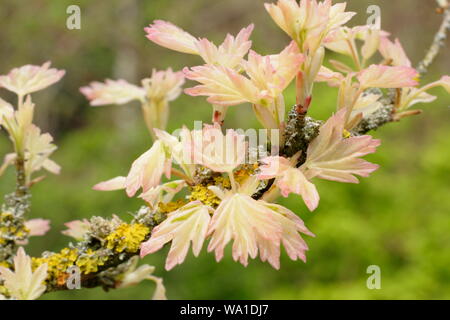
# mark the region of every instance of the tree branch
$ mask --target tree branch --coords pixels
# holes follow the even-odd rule
[[[0,215],[0,226],[2,226],[2,230],[0,240],[0,262],[3,262],[7,265],[12,265],[12,259],[16,252],[18,243],[24,243],[28,240],[29,232],[25,226],[26,216],[30,209],[30,197],[29,190],[26,184],[25,167],[25,160],[23,155],[18,154],[15,161],[16,173],[16,191],[5,196],[5,202],[2,207]]]
[[[431,65],[438,54],[441,48],[444,44],[444,40],[446,39],[448,30],[450,29],[450,6],[447,4],[445,8],[444,7],[440,7],[443,11],[443,19],[438,31],[435,35],[433,41],[424,58],[422,61],[420,61],[417,67],[417,71],[422,75],[423,75],[427,72],[430,65]]]

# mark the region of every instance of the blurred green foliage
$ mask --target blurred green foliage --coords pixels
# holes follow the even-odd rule
[[[299,214],[316,237],[305,239],[310,247],[307,263],[291,262],[283,252],[280,272],[255,259],[246,269],[232,260],[229,254],[219,264],[205,249],[198,259],[190,253],[185,263],[168,273],[163,270],[167,247],[155,254],[146,257],[143,262],[157,266],[156,275],[164,277],[170,299],[450,299],[450,211],[449,184],[450,162],[449,96],[437,88],[438,101],[422,106],[425,114],[385,126],[373,135],[383,141],[377,153],[366,158],[382,166],[371,177],[356,185],[317,181],[322,203],[314,213],[309,213],[299,197],[293,196],[279,201]],[[127,198],[123,192],[97,192],[89,189],[97,182],[126,173],[132,161],[152,145],[136,105],[90,108],[77,89],[93,80],[121,77],[134,82],[150,74],[152,68],[179,68],[199,62],[196,58],[168,51],[149,42],[144,36],[143,27],[156,18],[172,21],[198,36],[208,36],[219,43],[227,31],[233,33],[252,22],[257,25],[253,37],[255,50],[265,54],[279,51],[289,41],[268,17],[260,0],[203,0],[101,1],[77,1],[82,10],[82,30],[65,29],[66,9],[73,1],[25,0],[2,0],[0,16],[2,20],[0,66],[3,73],[15,66],[52,60],[55,67],[66,69],[68,73],[61,83],[46,91],[35,95],[39,124],[54,134],[60,147],[53,158],[64,167],[60,176],[50,176],[33,188],[32,217],[51,218],[53,227],[47,236],[33,238],[27,251],[38,256],[44,250],[59,250],[70,240],[60,234],[64,222],[94,215],[108,216],[116,214],[125,219],[142,204],[139,200]],[[433,11],[432,0],[391,1],[380,0],[383,27],[400,38],[413,61],[417,62],[423,54],[440,20]],[[43,299],[148,299],[152,296],[153,284],[144,283],[133,288],[104,292],[100,289],[61,292],[45,295]],[[185,124],[191,127],[194,120],[209,121],[210,109],[204,99],[184,96],[172,103],[172,119],[169,132]],[[315,90],[311,115],[325,120],[334,110],[337,91],[319,84]],[[246,128],[258,126],[248,105],[231,108],[226,126]],[[450,54],[448,48],[440,56],[424,81],[430,81],[449,71]],[[380,265],[382,276],[382,290],[369,290],[366,286],[368,265]],[[360,13],[353,23],[365,23],[365,10],[371,1],[349,1],[349,9]],[[14,173],[11,168],[0,180],[0,193],[4,194],[13,190]],[[11,149],[4,135],[0,141],[0,155]],[[287,104],[294,104],[294,93],[291,87],[287,95]],[[2,90],[2,97],[12,97]]]

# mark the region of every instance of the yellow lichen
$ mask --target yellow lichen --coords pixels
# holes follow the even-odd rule
[[[214,185],[219,186],[225,189],[229,189],[231,188],[231,184],[229,179],[228,177],[218,176],[219,177],[214,177]]]
[[[348,130],[344,129],[343,132],[343,136],[344,138],[348,138],[352,135],[351,134]]]
[[[8,296],[8,291],[5,286],[0,285],[0,294],[6,296]]]
[[[9,219],[13,218],[13,214],[11,212],[5,211],[6,212],[2,212],[0,215],[0,219],[4,220],[5,219]]]
[[[179,199],[179,200],[166,203],[161,202],[159,203],[158,204],[159,212],[162,213],[166,213],[166,214],[174,211],[180,208],[186,204],[188,202],[184,199]]]
[[[13,213],[6,211],[0,213],[0,245],[5,245],[9,241],[14,241],[10,239],[21,240],[26,239],[30,231],[24,224],[17,223],[14,218]]]
[[[224,176],[214,176],[211,181],[205,184],[201,184],[197,185],[191,187],[191,192],[188,198],[191,201],[200,201],[204,204],[209,206],[216,207],[221,203],[221,199],[216,196],[208,187],[211,186],[216,186],[227,190],[231,189],[231,185],[229,177]],[[234,175],[236,183],[241,183],[251,175],[254,174],[259,165],[255,164],[250,164],[248,165],[243,165],[240,169],[235,171]]]
[[[58,253],[54,253],[46,257],[35,258],[35,257],[32,258],[32,262],[33,270],[43,264],[47,264],[48,271],[48,278],[56,279],[60,274],[66,274],[66,271],[69,267],[74,265],[78,257],[78,249],[64,248]]]
[[[75,265],[80,268],[81,273],[86,274],[98,271],[98,267],[104,265],[108,258],[107,256],[101,255],[89,248],[85,253],[81,253],[75,248],[64,248],[58,253],[54,253],[48,256],[39,258],[32,258],[32,264],[34,269],[43,264],[47,264],[48,270],[48,279],[55,281],[59,285],[63,285],[68,276],[67,272],[68,268]]]
[[[237,183],[241,183],[245,181],[248,177],[254,174],[258,168],[258,164],[256,163],[254,164],[246,164],[242,166],[243,167],[238,170],[236,170],[234,174],[235,180]]]
[[[215,207],[219,205],[221,200],[210,190],[208,189],[208,185],[196,185],[191,188],[191,193],[189,197],[190,202],[191,201],[201,201],[203,204],[208,205],[212,207]]]
[[[107,248],[116,252],[119,253],[124,251],[132,253],[136,252],[140,249],[140,244],[144,241],[145,237],[150,233],[150,229],[142,224],[128,224],[124,223],[119,226],[110,234],[105,238]]]
[[[68,268],[75,265],[79,267],[82,274],[87,274],[99,271],[99,267],[104,266],[109,258],[108,254],[103,250],[96,251],[90,248],[83,252],[75,248],[64,248],[58,253],[53,253],[47,256],[38,258],[32,258],[32,265],[34,269],[45,263],[48,267],[48,279],[58,285],[64,285],[68,277],[67,272]],[[123,223],[105,238],[106,247],[118,253],[124,251],[133,253],[138,251],[141,243],[150,232],[149,228],[141,224],[127,224]]]
[[[206,184],[202,184],[196,185],[191,187],[191,192],[189,196],[189,201],[199,201],[206,205],[208,205],[212,207],[216,207],[220,204],[221,200],[207,187],[212,186],[216,186],[220,187],[224,189],[230,189],[231,185],[230,181],[228,177],[221,176],[213,177],[213,180]]]
[[[103,255],[100,255],[95,251],[91,249],[88,249],[85,253],[81,254],[76,261],[76,264],[84,274],[88,274],[93,272],[97,272],[99,266],[103,266],[108,259],[108,257]]]

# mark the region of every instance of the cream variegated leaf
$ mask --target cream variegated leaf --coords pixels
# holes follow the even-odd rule
[[[343,138],[346,109],[341,109],[326,122],[320,129],[320,133],[310,144],[307,151],[307,157],[306,161],[301,167],[305,172],[306,177],[310,178],[315,177],[342,182],[353,183],[359,183],[355,175],[366,177],[379,167],[360,158],[363,156],[375,152],[376,147],[380,145],[380,141],[375,139],[368,135],[360,136],[354,136],[347,138]]]
[[[51,63],[46,61],[42,66],[30,65],[26,65],[12,70],[6,75],[0,76],[0,87],[4,87],[8,90],[13,92],[20,96],[24,96],[31,93],[41,90],[59,81],[64,76],[65,72],[64,70],[58,70],[54,68],[50,68]]]
[[[281,226],[277,224],[271,212],[264,206],[262,201],[253,200],[249,195],[239,194],[229,194],[224,198],[219,206],[215,211],[209,229],[209,234],[212,234],[210,242],[208,247],[208,251],[215,251],[216,260],[220,261],[223,257],[225,246],[233,239],[232,253],[233,259],[240,262],[247,267],[249,257],[254,259],[257,255],[258,251],[258,242],[260,238],[279,246],[282,230]]]
[[[4,280],[4,285],[8,291],[9,294],[16,299],[23,300],[34,300],[40,297],[45,292],[46,288],[44,282],[47,276],[47,264],[40,265],[36,270],[32,271],[31,257],[27,256],[23,248],[21,246],[17,252],[16,256],[14,258],[14,271],[4,267],[0,267],[0,279]]]
[[[192,241],[192,249],[195,256],[198,256],[205,240],[210,220],[210,208],[204,205],[200,201],[190,203],[175,211],[170,213],[166,219],[159,225],[153,229],[152,234],[149,240],[142,244],[140,253],[141,257],[148,255],[161,249],[164,244],[171,242],[171,247],[166,262],[166,269],[169,270],[178,264],[182,263],[186,257]]]
[[[136,100],[143,101],[145,96],[145,90],[142,88],[135,85],[131,84],[126,81],[121,79],[117,80],[113,80],[107,79],[104,83],[100,82],[93,82],[88,86],[80,88],[80,90],[90,102],[92,106],[101,106],[111,104],[125,104],[131,101]]]

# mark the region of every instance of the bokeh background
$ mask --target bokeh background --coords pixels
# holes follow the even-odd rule
[[[262,0],[111,0],[107,1],[41,0],[2,0],[0,8],[1,29],[0,73],[5,75],[11,68],[27,64],[41,64],[50,59],[55,67],[67,70],[67,74],[59,84],[34,95],[37,106],[37,124],[53,134],[59,147],[53,158],[64,167],[59,176],[51,176],[33,188],[32,216],[52,219],[52,230],[44,237],[34,238],[27,251],[37,256],[44,250],[59,250],[71,240],[60,234],[64,222],[94,215],[107,216],[116,214],[125,219],[142,204],[139,200],[127,198],[123,192],[95,192],[90,187],[99,181],[126,173],[132,161],[152,145],[137,104],[91,108],[78,89],[94,80],[122,78],[135,83],[148,76],[153,68],[164,69],[170,66],[177,70],[200,61],[197,57],[180,54],[159,47],[145,38],[143,28],[155,19],[169,20],[199,36],[207,37],[220,44],[227,32],[234,33],[254,22],[253,48],[263,54],[278,53],[289,41],[265,12]],[[431,92],[439,97],[438,101],[422,106],[425,114],[383,127],[372,135],[383,140],[377,153],[367,158],[382,166],[368,179],[362,179],[358,186],[317,180],[322,200],[318,209],[310,214],[298,196],[282,199],[282,203],[298,213],[317,237],[306,239],[310,247],[307,264],[291,261],[283,254],[280,272],[256,259],[246,268],[234,262],[228,254],[219,264],[205,249],[198,259],[190,253],[185,263],[168,273],[163,268],[167,249],[146,257],[143,262],[157,266],[156,275],[164,277],[170,299],[450,299],[450,209],[449,184],[450,162],[449,96],[441,88]],[[349,25],[364,24],[367,18],[366,8],[374,3],[381,7],[383,28],[400,38],[412,61],[418,63],[430,43],[441,18],[435,11],[435,0],[348,0],[348,9],[359,13]],[[42,299],[149,299],[153,293],[153,284],[144,283],[133,288],[104,292],[100,289],[60,292],[47,295]],[[194,120],[210,121],[210,108],[204,99],[183,95],[171,105],[170,131],[184,124],[192,127]],[[315,90],[311,115],[321,119],[327,118],[335,108],[336,90],[319,84]],[[258,126],[248,105],[231,108],[227,120],[227,126],[246,128]],[[450,45],[449,41],[423,81],[428,82],[450,72]],[[76,3],[82,8],[82,30],[66,29],[67,7]],[[380,265],[382,276],[382,290],[369,290],[366,286],[368,265]],[[0,193],[11,192],[14,185],[14,173],[11,168],[0,180]],[[6,135],[0,137],[0,155],[11,151]],[[287,93],[287,104],[295,103],[292,87]],[[8,92],[1,90],[2,98],[12,99]]]

